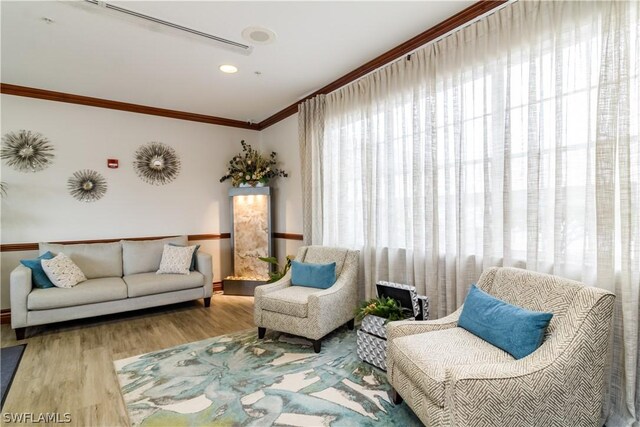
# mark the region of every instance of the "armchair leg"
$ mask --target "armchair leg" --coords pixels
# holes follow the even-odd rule
[[[347,322],[347,326],[349,330],[354,330],[355,324],[355,319],[352,319]]]
[[[15,330],[16,338],[17,340],[21,340],[25,339],[26,330],[27,329],[23,327],[21,328],[16,328]]]
[[[207,297],[205,298],[204,299],[204,307],[206,308],[210,307],[211,299],[211,297]]]
[[[398,405],[402,403],[403,402],[403,398],[400,395],[395,389],[396,388],[392,388],[391,393],[391,397],[394,404]]]
[[[258,327],[258,337],[259,339],[263,339],[265,335],[266,331],[266,328],[262,327]]]
[[[321,340],[313,340],[313,348],[315,353],[320,353],[321,349]]]

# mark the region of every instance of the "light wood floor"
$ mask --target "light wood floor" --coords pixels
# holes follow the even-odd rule
[[[254,327],[253,318],[253,298],[215,294],[212,299],[211,307],[207,309],[198,301],[128,313],[31,328],[27,329],[27,339],[16,343],[14,331],[6,324],[1,327],[1,346],[5,347],[24,342],[28,344],[2,411],[17,413],[71,413],[72,422],[64,425],[91,426],[128,426],[129,422],[113,365],[115,360]]]

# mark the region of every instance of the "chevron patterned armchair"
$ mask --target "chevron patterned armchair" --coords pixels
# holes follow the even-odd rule
[[[387,375],[394,390],[394,403],[406,402],[426,426],[599,426],[603,397],[606,385],[605,378],[614,295],[601,289],[586,287],[581,283],[558,277],[512,268],[490,268],[481,275],[477,286],[496,297],[510,303],[530,310],[550,312],[554,314],[541,347],[527,357],[518,360],[456,325],[462,307],[447,317],[432,321],[401,321],[388,323]]]
[[[358,276],[359,251],[318,246],[306,246],[298,249],[296,261],[320,264],[336,262],[336,281],[328,290],[291,285],[291,271],[278,281],[271,284],[258,286],[255,291],[254,308],[254,318],[258,331],[259,338],[263,338],[267,328],[304,337],[312,340],[315,352],[321,352],[321,338],[346,323],[350,329],[354,329],[354,312],[358,302],[357,280]]]

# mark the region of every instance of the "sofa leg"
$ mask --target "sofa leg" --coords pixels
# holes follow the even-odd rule
[[[392,388],[391,393],[391,397],[394,404],[398,405],[402,403],[403,402],[403,398],[400,395],[395,389],[396,388]]]
[[[211,297],[208,297],[204,298],[204,307],[206,308],[210,307]]]
[[[259,339],[263,339],[265,335],[266,331],[266,328],[262,327],[258,327],[258,337]]]
[[[21,340],[25,339],[26,329],[27,328],[23,327],[21,328],[16,328],[15,330],[16,338],[17,340]]]
[[[355,319],[352,319],[347,322],[347,326],[349,330],[354,330],[355,324]]]
[[[315,353],[320,353],[321,349],[321,340],[313,340],[313,348]]]

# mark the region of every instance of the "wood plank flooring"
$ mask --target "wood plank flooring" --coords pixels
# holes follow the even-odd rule
[[[25,340],[17,342],[10,325],[2,325],[0,340],[2,348],[27,341],[26,350],[1,413],[50,413],[55,412],[71,414],[71,423],[63,425],[88,426],[129,426],[128,419],[112,361],[254,327],[253,318],[253,298],[215,294],[210,308],[204,308],[202,300],[134,312],[29,328]],[[0,417],[0,424],[5,425],[4,419]]]

